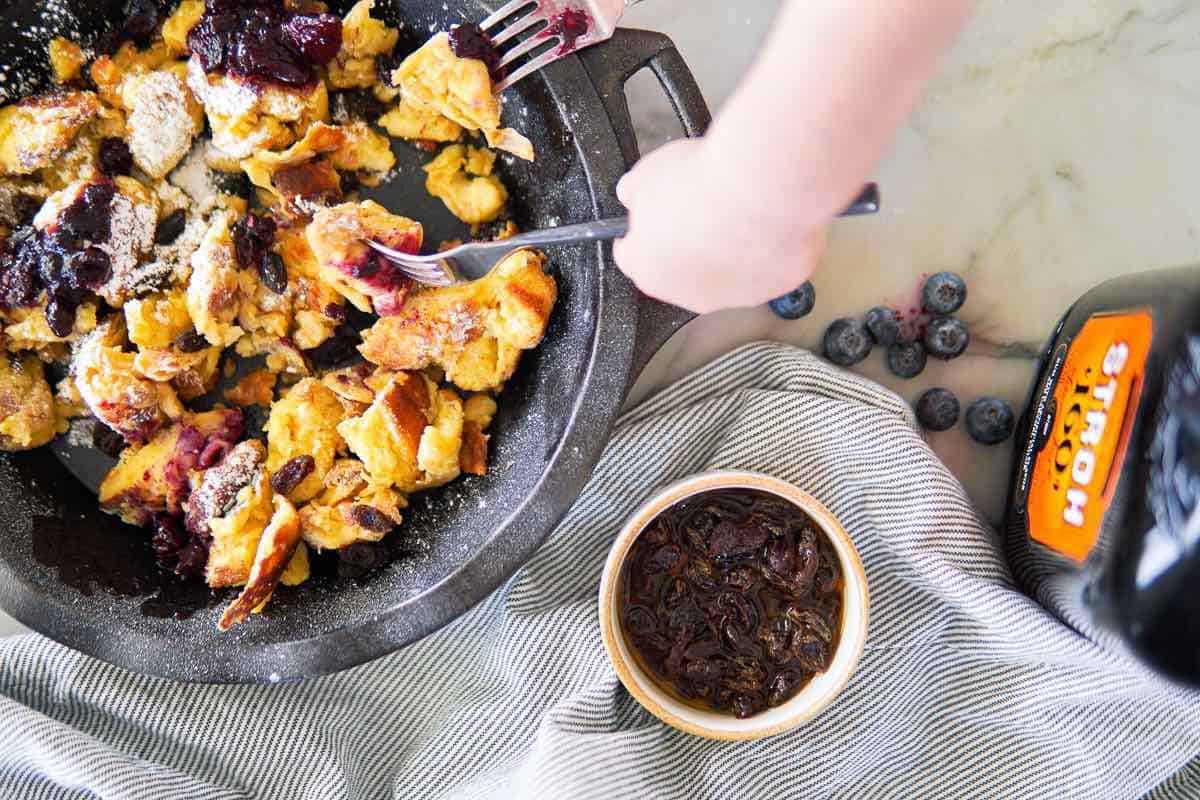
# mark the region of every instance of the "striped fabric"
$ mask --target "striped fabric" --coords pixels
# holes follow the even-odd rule
[[[732,353],[626,414],[582,497],[539,554],[501,590],[448,628],[400,652],[355,670],[293,686],[185,686],[129,674],[30,635],[0,642],[0,797],[73,798],[642,798],[1120,798],[1200,797],[1200,694],[1175,689],[1076,633],[1016,590],[1001,557],[998,536],[979,520],[958,484],[924,443],[904,402],[885,390],[790,347],[756,343]],[[873,595],[868,646],[855,678],[833,707],[798,731],[757,743],[722,744],[676,733],[639,708],[619,684],[600,643],[595,596],[605,553],[626,515],[656,488],[685,475],[715,468],[743,468],[776,474],[811,491],[841,517],[862,552]]]

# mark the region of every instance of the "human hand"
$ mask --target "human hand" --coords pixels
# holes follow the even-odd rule
[[[613,247],[617,263],[645,293],[700,313],[726,308],[755,305],[794,290],[812,274],[823,250],[826,227],[860,189],[935,68],[939,55],[968,17],[970,0],[864,0],[858,3],[783,3],[768,41],[737,91],[729,98],[704,138],[673,143],[645,157],[618,185],[618,195],[630,212],[630,234]]]
[[[757,305],[791,291],[804,282],[815,269],[825,245],[825,220],[803,221],[788,198],[768,188],[770,181],[756,181],[753,175],[739,174],[733,159],[714,159],[706,139],[676,141],[646,156],[618,183],[617,195],[630,212],[630,233],[614,244],[614,256],[619,267],[648,295],[698,313]]]

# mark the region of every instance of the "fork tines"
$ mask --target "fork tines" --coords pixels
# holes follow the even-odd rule
[[[528,33],[526,37],[502,53],[500,65],[508,68],[518,60],[537,51],[541,48],[545,49],[506,77],[494,87],[498,93],[561,57],[558,51],[562,41],[558,33],[548,34],[545,29],[549,26],[548,13],[544,0],[511,0],[479,24],[481,28],[488,31],[513,16],[527,11],[491,36],[492,44],[498,48],[516,40],[520,35]]]
[[[454,278],[442,261],[412,256],[392,249],[368,239],[365,243],[372,249],[384,257],[407,276],[420,283],[437,287],[446,287],[454,284]]]
[[[523,10],[540,10],[541,0],[510,0],[478,24],[485,31],[496,26],[509,17],[514,15]],[[499,44],[494,37],[493,42]]]

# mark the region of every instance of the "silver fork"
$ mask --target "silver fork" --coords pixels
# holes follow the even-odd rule
[[[501,65],[506,67],[547,43],[554,44],[551,48],[533,58],[495,85],[495,92],[500,93],[524,78],[553,62],[574,52],[611,38],[626,8],[637,4],[643,0],[510,0],[481,22],[480,27],[486,31],[494,28],[511,16],[523,11],[528,12],[501,29],[491,34],[492,44],[499,48],[525,33],[530,35],[502,54]],[[564,19],[586,26],[586,30],[577,36],[565,31]]]
[[[628,216],[555,227],[524,233],[503,240],[466,243],[436,254],[416,255],[395,250],[368,239],[366,244],[392,262],[405,274],[417,282],[437,287],[447,287],[469,282],[485,277],[500,260],[515,250],[555,244],[610,240],[623,237],[628,231]],[[839,216],[856,216],[876,213],[881,205],[877,184],[871,183],[864,187],[854,201],[841,212]]]
[[[504,240],[466,243],[440,253],[422,256],[397,251],[370,240],[365,243],[384,256],[404,273],[417,282],[437,287],[446,287],[466,283],[485,277],[500,260],[515,250],[553,244],[608,240],[624,236],[628,230],[628,217],[620,217],[550,228],[517,235]]]

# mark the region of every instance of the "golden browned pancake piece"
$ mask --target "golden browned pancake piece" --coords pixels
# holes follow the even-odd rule
[[[447,380],[468,391],[498,390],[513,375],[522,351],[535,347],[541,342],[558,293],[554,279],[544,272],[544,256],[535,251],[522,250],[512,253],[485,278],[466,285],[446,288],[421,287],[411,293],[395,315],[384,317],[365,332],[361,352],[372,363],[395,370],[420,370],[434,365],[443,369]]]

